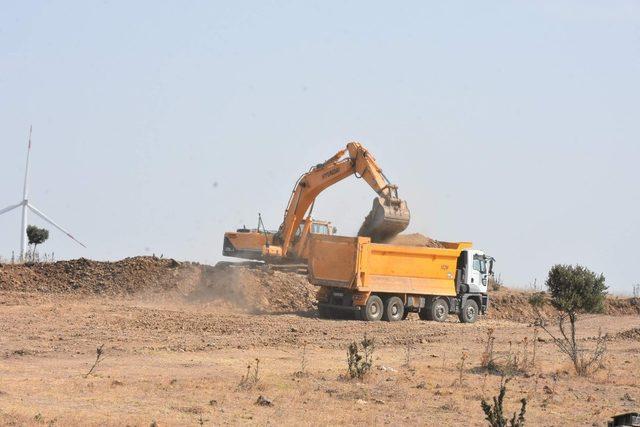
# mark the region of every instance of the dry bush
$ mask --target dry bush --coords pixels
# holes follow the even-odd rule
[[[501,275],[498,275],[497,279],[495,276],[490,276],[488,280],[489,286],[492,291],[496,291],[500,290],[503,286],[503,280],[501,279]]]
[[[487,337],[484,350],[481,356],[481,367],[491,371],[495,370],[494,351],[494,347],[495,337],[493,336],[494,328],[488,328],[487,333]]]
[[[244,390],[249,390],[253,388],[260,380],[259,375],[259,360],[257,357],[255,360],[255,367],[251,361],[247,366],[247,370],[245,374],[241,379],[238,385],[238,388]]]
[[[636,284],[634,285],[633,286],[633,296],[632,301],[640,311],[640,284]]]
[[[348,346],[347,357],[348,373],[351,378],[355,378],[362,379],[370,370],[373,364],[373,354],[375,347],[375,343],[373,338],[369,339],[365,333],[359,347],[357,342],[353,342]]]
[[[487,331],[487,336],[485,344],[485,348],[481,356],[481,369],[491,373],[510,377],[528,372],[534,366],[535,360],[537,332],[534,332],[534,344],[530,346],[530,341],[527,336],[521,341],[517,342],[515,348],[512,341],[509,341],[509,346],[507,352],[496,352],[494,348],[495,344],[494,329],[490,327]],[[531,347],[533,350],[533,358],[529,357]]]
[[[525,423],[525,417],[527,401],[525,397],[520,400],[521,404],[520,412],[517,416],[515,411],[511,419],[507,420],[504,415],[504,399],[506,392],[506,385],[510,379],[501,382],[499,394],[493,398],[493,406],[482,399],[481,404],[484,414],[485,412],[486,419],[491,427],[524,427]]]
[[[104,343],[97,347],[96,350],[96,359],[94,363],[90,369],[84,376],[86,378],[93,373],[93,372],[99,363],[103,360],[104,360],[104,350],[103,352]]]
[[[466,352],[462,352],[460,359],[457,366],[458,370],[459,377],[457,383],[458,387],[463,385],[463,378],[465,362],[468,357],[468,353]]]

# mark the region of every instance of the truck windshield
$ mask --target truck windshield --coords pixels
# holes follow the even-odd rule
[[[486,272],[486,262],[484,258],[484,257],[478,255],[474,255],[473,264],[473,269],[478,271],[485,275]]]

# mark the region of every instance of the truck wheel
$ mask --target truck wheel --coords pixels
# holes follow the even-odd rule
[[[476,321],[478,314],[478,305],[476,301],[472,299],[467,299],[463,306],[461,311],[459,314],[459,318],[461,322],[466,323],[472,323]]]
[[[449,307],[447,303],[444,299],[440,298],[436,298],[432,300],[431,304],[427,304],[424,308],[420,310],[419,315],[422,320],[428,320],[432,321],[443,322],[447,319],[449,311]]]
[[[400,298],[396,296],[392,296],[385,300],[384,312],[382,318],[384,320],[391,322],[402,320],[404,313],[404,304]]]
[[[443,322],[447,319],[449,311],[449,307],[446,301],[442,298],[438,298],[433,301],[431,308],[431,313],[433,320],[439,322]]]
[[[366,304],[361,311],[361,319],[367,321],[378,321],[382,318],[383,312],[383,303],[380,297],[376,295],[371,295],[368,299]]]

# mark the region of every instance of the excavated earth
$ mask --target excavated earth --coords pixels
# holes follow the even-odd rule
[[[305,312],[311,316],[316,307],[316,287],[310,284],[304,274],[279,270],[278,266],[247,262],[241,263],[222,262],[215,266],[149,257],[134,257],[115,262],[102,262],[83,259],[26,265],[0,264],[0,291],[11,291],[67,294],[79,296],[88,295],[112,297],[121,296],[152,296],[205,306],[215,306],[255,313],[282,313]],[[535,315],[528,301],[532,293],[503,287],[496,291],[492,291],[488,318],[530,323]],[[605,303],[605,314],[616,315],[631,315],[640,313],[640,307],[633,298],[622,298],[610,296]],[[407,244],[434,245],[438,242],[408,234],[397,240]],[[551,318],[558,313],[547,303],[542,311],[544,317]]]
[[[479,399],[496,396],[502,377],[480,368],[490,332],[497,360],[517,360],[522,367],[514,371],[505,402],[509,414],[516,410],[522,397],[528,398],[527,421],[530,425],[603,425],[611,415],[639,409],[640,391],[636,373],[640,371],[640,321],[637,300],[608,297],[605,315],[581,316],[578,326],[578,343],[591,348],[600,329],[608,337],[606,358],[589,378],[578,377],[548,335],[531,325],[534,317],[528,303],[531,293],[505,288],[491,292],[490,314],[471,325],[459,323],[455,317],[444,323],[420,321],[413,313],[407,321],[394,323],[318,319],[314,289],[304,275],[257,263],[220,263],[215,266],[150,257],[133,257],[110,263],[83,259],[28,265],[0,264],[0,425],[284,425],[485,425]],[[347,379],[346,347],[366,336],[375,342],[372,369],[363,380]],[[556,314],[548,303],[544,314],[551,320]],[[103,352],[92,372],[97,357],[96,347]],[[418,235],[412,241],[425,242]]]

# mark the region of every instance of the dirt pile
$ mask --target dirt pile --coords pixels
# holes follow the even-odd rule
[[[489,297],[489,303],[488,318],[493,319],[509,320],[526,323],[533,323],[537,316],[528,300],[533,293],[510,289],[504,287],[498,291],[490,292]],[[541,314],[545,319],[549,319],[557,315],[557,311],[549,304],[545,304],[541,310]]]
[[[316,287],[308,283],[305,275],[289,272],[278,271],[267,265],[255,263],[221,263],[215,266],[178,262],[172,259],[161,259],[153,257],[133,257],[114,262],[101,262],[84,259],[32,264],[0,264],[0,291],[36,292],[43,293],[65,293],[77,295],[98,295],[110,297],[123,296],[156,296],[217,308],[227,308],[258,312],[295,312],[313,309]]]
[[[444,247],[441,243],[436,240],[430,238],[420,233],[412,233],[410,234],[401,234],[394,237],[387,241],[386,243],[398,245],[416,246],[420,246],[436,248],[442,248]]]
[[[165,290],[175,287],[184,277],[186,270],[181,264],[171,259],[160,259],[152,257],[133,257],[114,262],[104,262],[94,261],[82,258],[73,260],[50,263],[22,264],[0,264],[0,290],[31,292],[65,292],[83,294],[93,294],[112,295],[131,294],[145,290]]]
[[[537,315],[529,303],[529,299],[533,293],[525,291],[506,288],[504,287],[498,291],[490,292],[489,312],[488,317],[492,319],[501,319],[527,323],[533,322]],[[640,314],[640,308],[635,302],[633,298],[625,298],[612,296],[608,296],[605,300],[604,307],[604,314],[615,316],[635,315]],[[545,303],[541,309],[542,317],[548,320],[554,321],[557,317],[559,313],[552,305],[548,294],[544,294]]]

